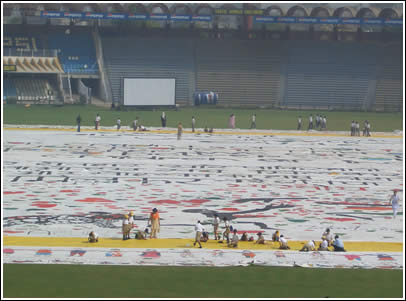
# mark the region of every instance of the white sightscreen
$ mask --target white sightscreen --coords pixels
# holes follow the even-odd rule
[[[175,79],[130,78],[124,78],[124,105],[136,105],[140,106],[157,105],[175,105]]]

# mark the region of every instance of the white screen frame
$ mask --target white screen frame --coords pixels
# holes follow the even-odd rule
[[[123,105],[128,106],[175,106],[176,94],[176,78],[122,78]]]

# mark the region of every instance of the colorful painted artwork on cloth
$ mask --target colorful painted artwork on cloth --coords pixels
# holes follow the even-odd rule
[[[87,237],[90,231],[95,231],[102,237],[121,239],[123,216],[134,211],[134,230],[146,228],[152,208],[158,208],[161,226],[157,238],[195,238],[194,226],[199,219],[213,239],[213,214],[218,214],[221,220],[226,217],[240,236],[245,232],[256,239],[256,233],[261,232],[267,241],[277,229],[289,240],[319,240],[327,227],[345,241],[401,242],[403,235],[403,206],[399,208],[395,220],[388,200],[395,188],[403,204],[403,150],[402,139],[338,137],[296,137],[249,135],[210,135],[206,134],[186,135],[180,141],[168,134],[148,133],[107,132],[89,133],[64,132],[16,131],[4,130],[3,149],[3,236]],[[113,258],[114,250],[104,250],[104,260]],[[87,254],[78,253],[71,255],[72,259],[87,258]],[[221,222],[219,232],[223,234],[225,222]],[[256,251],[254,260],[259,259]]]

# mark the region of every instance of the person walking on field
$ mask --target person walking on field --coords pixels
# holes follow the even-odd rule
[[[157,233],[161,232],[160,231],[160,219],[158,211],[155,207],[150,215],[150,216],[148,224],[151,225],[151,231],[150,238],[157,238]]]
[[[182,135],[183,130],[182,125],[179,121],[178,125],[177,140],[180,140]]]
[[[225,225],[225,231],[223,233],[223,241],[225,236],[227,240],[227,243],[229,243],[230,225],[230,224],[227,218],[225,216],[224,219],[223,218]]]
[[[302,124],[302,119],[300,115],[298,118],[298,123],[297,130],[301,130]]]
[[[313,117],[311,114],[309,118],[309,123],[308,130],[314,129],[313,128]]]
[[[229,127],[233,129],[235,128],[235,118],[234,114],[231,114],[229,120]]]
[[[195,118],[196,117],[192,116],[192,132],[195,132],[195,124],[196,120],[195,122]]]
[[[137,124],[138,122],[138,117],[136,117],[136,118],[133,122],[133,130],[136,131],[138,126]]]
[[[367,130],[366,128],[367,137],[370,137],[371,136],[370,133],[371,126],[368,120],[367,122]]]
[[[256,129],[256,114],[253,114],[251,118],[251,129]]]
[[[117,130],[120,130],[121,125],[121,121],[120,118],[118,118],[116,123],[117,127]]]
[[[79,114],[76,119],[77,125],[77,132],[80,132],[80,128],[81,118],[80,114]]]
[[[161,120],[162,127],[166,127],[166,121],[167,119],[164,111],[163,113],[162,111]]]
[[[214,219],[213,223],[214,231],[215,240],[220,240],[220,235],[218,235],[218,228],[220,223],[220,219],[218,215],[216,214],[214,214]]]
[[[95,129],[98,130],[100,125],[101,118],[97,112],[97,115],[95,121]]]
[[[397,214],[397,211],[399,207],[399,203],[400,199],[398,195],[397,194],[397,190],[394,190],[393,195],[390,197],[389,204],[392,205],[393,213],[393,219],[395,219]]]
[[[200,240],[202,234],[205,230],[205,229],[201,224],[199,220],[195,226],[196,235],[195,237],[195,241],[193,245],[195,246],[197,242],[199,244],[199,248],[202,248]]]

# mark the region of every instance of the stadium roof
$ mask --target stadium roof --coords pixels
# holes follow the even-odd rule
[[[344,17],[373,18],[403,18],[403,4],[399,3],[277,3],[209,3],[141,3],[121,3],[117,2],[111,3],[98,3],[94,2],[84,3],[67,3],[63,2],[55,3],[36,3],[15,2],[11,3],[4,3],[4,15],[8,16],[14,13],[19,12],[26,16],[30,16],[39,15],[41,11],[94,12],[141,13],[156,13],[177,14],[175,13],[196,15],[203,14],[215,14],[215,9],[254,9],[263,10],[264,15],[287,16],[297,16]]]

